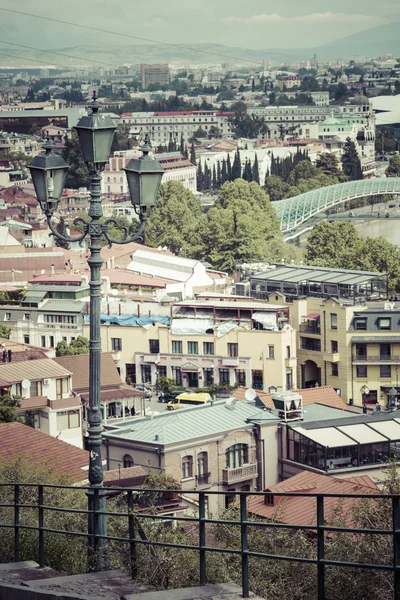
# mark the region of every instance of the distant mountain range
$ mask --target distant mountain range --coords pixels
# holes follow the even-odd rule
[[[74,67],[84,64],[92,64],[101,63],[105,66],[110,65],[137,64],[145,62],[152,63],[163,62],[200,63],[243,62],[247,61],[261,64],[263,59],[267,58],[274,62],[310,59],[315,52],[320,59],[350,59],[356,56],[365,56],[374,57],[390,53],[400,58],[400,21],[366,30],[318,47],[290,49],[271,49],[258,50],[214,44],[165,45],[157,44],[119,46],[121,45],[78,46],[56,50],[71,57],[47,54],[33,50],[28,54],[26,50],[17,50],[13,48],[11,54],[17,58],[13,59],[0,54],[0,65],[30,66],[34,68],[34,63],[23,58],[39,61],[44,65],[56,64],[62,67]],[[9,53],[4,47],[1,52]]]

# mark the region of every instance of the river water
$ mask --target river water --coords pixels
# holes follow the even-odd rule
[[[362,237],[370,237],[375,238],[380,237],[384,237],[387,241],[400,247],[400,220],[396,219],[391,221],[390,219],[378,219],[371,221],[355,223],[356,228]]]

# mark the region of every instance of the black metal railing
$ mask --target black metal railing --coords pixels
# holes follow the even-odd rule
[[[0,488],[0,528],[13,530],[14,561],[21,561],[21,540],[24,530],[37,532],[37,546],[31,554],[39,556],[39,566],[44,567],[46,563],[45,548],[46,535],[75,536],[89,539],[88,531],[72,531],[69,526],[65,530],[53,527],[45,527],[46,517],[50,512],[72,516],[89,515],[94,519],[103,514],[110,518],[125,519],[127,537],[112,535],[95,535],[95,541],[102,539],[128,545],[132,578],[139,576],[137,565],[138,544],[146,545],[151,551],[158,547],[197,551],[199,556],[198,579],[201,586],[207,583],[207,558],[212,553],[223,553],[240,558],[242,596],[247,599],[250,593],[249,572],[249,559],[262,559],[316,565],[316,597],[320,600],[326,599],[326,567],[339,567],[391,573],[390,592],[395,600],[400,600],[400,495],[374,493],[362,495],[363,500],[384,500],[390,511],[387,528],[355,527],[326,524],[326,504],[336,498],[340,504],[349,500],[360,501],[359,494],[322,494],[303,492],[268,492],[268,499],[277,498],[305,497],[315,508],[315,518],[309,525],[263,520],[252,521],[248,513],[248,497],[266,496],[266,492],[232,491],[227,492],[209,491],[184,491],[107,488],[107,493],[124,495],[127,501],[123,503],[124,512],[109,511],[99,512],[51,505],[47,501],[49,496],[59,490],[64,494],[87,490],[87,487],[38,484],[1,483]],[[355,544],[361,535],[389,536],[391,547],[386,563],[354,562],[327,557],[327,535],[331,538],[335,534],[350,533]],[[249,533],[252,528],[275,530],[301,531],[313,535],[315,557],[258,552],[249,548]],[[196,496],[197,515],[192,516],[176,514],[176,508],[171,510],[171,515],[142,512],[137,503],[137,496],[144,493],[159,494],[179,494],[186,498]],[[167,518],[197,528],[197,543],[173,543],[163,540],[147,539],[137,519],[150,519],[164,523]],[[207,513],[207,500],[212,496],[222,496],[232,501],[233,497],[238,499],[238,518],[208,518]],[[223,547],[213,544],[205,531],[208,524],[221,525],[237,528],[239,541],[236,547]],[[24,524],[21,513],[25,510],[37,512],[37,524]],[[29,501],[25,502],[20,499],[26,496],[29,488]],[[103,490],[93,489],[94,495],[98,495]],[[93,501],[93,507],[99,505]],[[26,548],[23,556],[26,560]]]

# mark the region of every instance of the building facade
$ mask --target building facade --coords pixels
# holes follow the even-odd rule
[[[170,72],[168,64],[141,64],[141,87],[145,90],[152,84],[158,84],[161,86],[169,86],[170,82]]]

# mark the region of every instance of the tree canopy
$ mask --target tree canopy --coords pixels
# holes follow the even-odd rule
[[[65,187],[76,189],[82,187],[87,187],[89,182],[89,172],[85,163],[81,148],[79,142],[77,134],[73,132],[71,139],[65,139],[65,146],[62,155],[65,161],[68,163],[69,167],[66,178]]]
[[[89,353],[89,340],[83,336],[79,336],[74,340],[72,340],[70,344],[63,340],[58,343],[56,347],[56,356],[67,356],[85,354]]]
[[[354,142],[348,137],[344,145],[342,157],[341,158],[343,173],[347,176],[349,180],[358,180],[363,179],[361,164]]]
[[[306,260],[308,264],[329,267],[345,269],[355,269],[371,271],[387,272],[389,276],[389,284],[391,289],[400,290],[400,249],[382,237],[376,238],[362,238],[352,223],[338,222],[330,223],[325,220],[314,227],[308,239],[306,251]]]
[[[400,177],[400,154],[396,154],[390,158],[389,164],[386,173],[388,177]]]

